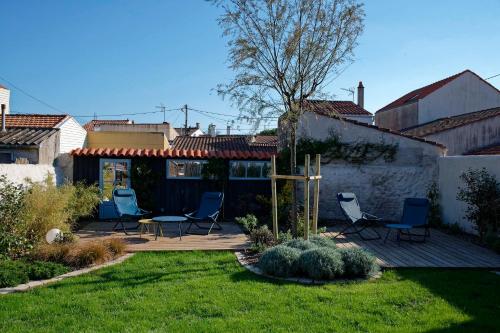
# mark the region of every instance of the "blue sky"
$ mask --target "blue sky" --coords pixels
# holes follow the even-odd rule
[[[220,10],[201,0],[170,1],[154,0],[79,0],[0,1],[0,76],[36,97],[65,112],[74,115],[112,114],[156,111],[155,106],[164,103],[167,108],[177,108],[187,103],[191,107],[207,111],[239,115],[238,111],[211,90],[219,83],[228,81],[233,74],[226,67],[226,45],[216,21]],[[466,1],[396,1],[368,0],[365,5],[366,14],[365,31],[356,50],[356,61],[336,80],[327,87],[327,92],[335,94],[339,100],[351,99],[341,88],[355,87],[360,79],[365,85],[365,106],[369,111],[374,112],[406,92],[469,68],[484,78],[500,73],[500,19],[500,0]],[[11,110],[22,113],[57,113],[14,89],[11,84],[0,78],[0,83],[12,88]],[[212,121],[218,129],[225,128],[227,122],[191,112],[189,123],[201,122],[203,129]],[[164,120],[161,114],[127,117],[138,122],[155,122]],[[180,111],[167,112],[167,120],[179,127],[184,120]],[[497,87],[500,87],[500,76],[488,81]],[[249,124],[239,124],[240,133],[250,128]],[[90,119],[79,117],[82,124]]]

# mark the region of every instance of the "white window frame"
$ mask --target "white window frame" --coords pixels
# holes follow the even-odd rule
[[[260,160],[231,160],[229,163],[229,180],[268,180],[271,178],[267,176],[263,176],[262,173],[263,168],[262,167],[260,168],[261,172],[261,176],[259,177],[247,177],[248,171],[248,164],[251,163],[260,163],[264,164],[262,166],[266,163],[270,163],[271,162]],[[232,163],[244,163],[245,165],[245,177],[237,177],[231,176]]]
[[[126,184],[127,188],[131,188],[131,159],[107,159],[101,158],[99,162],[99,187],[102,192],[103,190],[104,181],[103,178],[103,171],[104,163],[116,163],[125,162],[127,163],[127,167],[128,177],[126,181]],[[103,200],[106,201],[111,201],[111,197],[107,200]]]
[[[184,176],[171,176],[170,173],[170,162],[176,161],[179,162],[185,162],[183,163],[190,162],[200,162],[202,165],[208,163],[208,160],[200,159],[170,159],[166,161],[166,178],[168,179],[189,180],[200,180],[204,177],[200,174],[200,176],[199,177],[195,177],[189,176],[190,177]]]

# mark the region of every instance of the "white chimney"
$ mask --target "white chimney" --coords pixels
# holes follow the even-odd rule
[[[357,104],[362,108],[364,108],[364,87],[362,83],[362,81],[360,81],[358,86],[357,89]]]
[[[6,105],[5,106],[5,112],[6,114],[10,114],[10,90],[5,87],[1,85],[0,86],[0,104]]]
[[[216,136],[216,127],[213,123],[209,124],[208,128],[208,132],[209,136],[214,137]]]
[[[231,133],[231,126],[229,125],[227,125],[227,133],[225,134],[230,135]]]

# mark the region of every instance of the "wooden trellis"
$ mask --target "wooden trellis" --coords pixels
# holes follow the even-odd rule
[[[304,175],[276,175],[276,156],[272,156],[271,161],[271,174],[272,196],[272,210],[273,230],[273,234],[276,240],[278,235],[277,197],[276,180],[279,179],[299,181],[304,181],[304,239],[309,239],[309,224],[310,216],[309,212],[310,200],[310,193],[309,189],[310,181],[314,182],[312,225],[312,233],[317,235],[317,229],[319,202],[319,182],[321,178],[320,171],[320,161],[321,157],[320,154],[316,154],[315,169],[315,175],[310,176],[310,154],[305,155]]]

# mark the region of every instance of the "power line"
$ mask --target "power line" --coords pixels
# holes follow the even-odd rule
[[[497,74],[487,78],[484,79],[487,80],[488,80],[498,76],[500,76],[500,72],[499,74]]]
[[[73,117],[85,118],[104,117],[124,116],[140,115],[145,114],[153,114],[167,112],[176,111],[182,109],[180,108],[175,108],[173,109],[169,109],[154,111],[139,112],[133,113],[110,114],[95,114],[90,116],[88,115],[74,115]]]
[[[36,97],[24,90],[5,78],[1,76],[0,75],[0,79],[1,79],[6,82],[11,86],[25,95],[40,103],[53,110],[59,113],[64,114],[68,114],[70,113],[60,110],[62,109],[57,108],[46,102]]]

